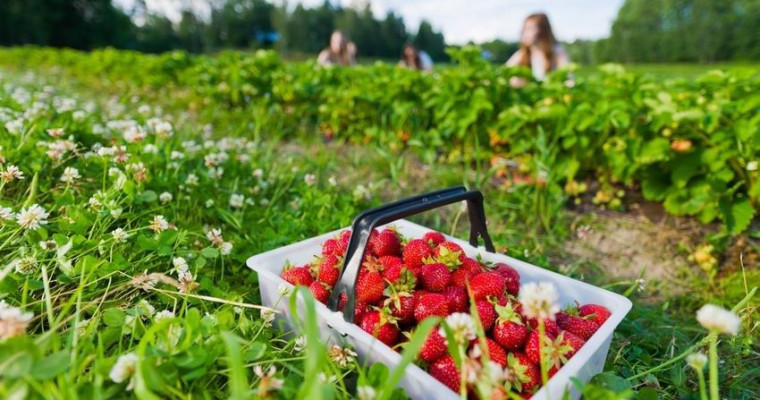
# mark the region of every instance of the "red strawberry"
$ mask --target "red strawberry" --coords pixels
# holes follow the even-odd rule
[[[525,344],[525,352],[530,361],[535,364],[540,364],[541,356],[539,345],[539,332],[537,331],[533,331],[529,334]],[[556,336],[547,332],[544,338],[544,342],[543,347],[548,347],[553,346],[553,342]]]
[[[492,332],[493,338],[501,345],[505,348],[512,351],[521,349],[528,335],[528,331],[522,320],[512,304],[508,304],[504,306],[498,305],[494,308],[498,315],[497,320]]]
[[[340,246],[338,240],[334,238],[333,238],[326,240],[322,247],[322,254],[323,256],[332,255],[339,251]]]
[[[432,264],[427,264],[422,266],[420,275],[422,287],[428,291],[439,292],[443,291],[449,283],[451,277],[451,273],[446,265],[439,263],[434,263]]]
[[[466,256],[462,248],[454,242],[444,242],[435,247],[433,253],[433,257],[437,262],[442,263],[449,267],[455,267],[459,266],[463,263]]]
[[[556,320],[559,327],[564,330],[568,331],[578,336],[584,340],[588,340],[596,331],[599,327],[594,321],[585,319],[579,316],[569,314],[565,312],[559,312],[556,316]]]
[[[586,343],[583,339],[572,333],[568,331],[561,331],[557,339],[561,338],[561,344],[569,347],[569,351],[563,355],[568,359],[570,358]]]
[[[460,373],[453,359],[450,355],[445,355],[430,365],[429,374],[455,392],[459,393],[460,389]]]
[[[335,254],[341,256],[345,255],[349,245],[351,234],[351,230],[343,230],[339,235],[337,240],[338,244]]]
[[[491,339],[486,337],[485,339],[488,351],[489,360],[498,363],[503,369],[507,364],[507,353],[498,343]],[[472,346],[480,346],[481,342],[477,339]],[[482,351],[482,348],[479,350]]]
[[[444,289],[442,293],[446,297],[448,304],[449,312],[467,312],[468,303],[468,299],[466,291],[464,288],[455,286],[449,286]]]
[[[368,272],[364,275],[359,277],[356,287],[356,302],[363,302],[369,304],[374,304],[382,299],[385,286],[382,276],[377,272]]]
[[[286,281],[296,286],[300,285],[308,287],[314,280],[307,265],[302,267],[296,267],[285,270],[281,273],[281,277]]]
[[[520,275],[515,269],[508,265],[503,263],[498,263],[494,265],[493,271],[501,275],[505,278],[505,282],[506,288],[508,293],[513,296],[517,296],[519,292],[520,282]]]
[[[580,307],[578,311],[581,316],[596,323],[597,325],[601,327],[611,315],[611,312],[605,307],[600,305],[592,304],[587,304]]]
[[[433,231],[431,231],[423,235],[422,240],[426,241],[426,242],[430,243],[431,247],[434,247],[446,241],[446,240],[445,236],[441,233]]]
[[[388,256],[394,256],[400,253],[400,242],[396,232],[390,229],[386,229],[378,233],[371,235],[369,245],[370,252],[377,257]]]
[[[553,320],[544,320],[545,331],[555,336],[559,334],[560,329],[557,323]],[[523,314],[523,319],[526,324],[533,330],[538,330],[539,328],[537,320],[532,318],[526,318]]]
[[[382,265],[384,271],[385,270],[395,267],[399,267],[403,266],[403,262],[400,257],[394,256],[380,256],[377,261]]]
[[[477,312],[484,331],[488,332],[494,324],[497,317],[497,315],[493,305],[489,302],[485,300],[477,300],[476,303]]]
[[[398,342],[399,329],[389,320],[387,316],[380,312],[376,311],[370,311],[364,315],[361,321],[360,326],[363,330],[369,333],[385,344],[390,347],[394,346]]]
[[[473,296],[477,300],[487,300],[488,296],[498,297],[504,293],[505,289],[505,279],[500,274],[492,272],[483,272],[472,277],[470,281],[470,286]]]
[[[417,322],[421,322],[426,318],[432,316],[438,316],[445,317],[449,314],[448,305],[444,295],[436,293],[427,293],[417,298],[415,305],[414,315]]]
[[[446,354],[448,349],[445,338],[439,334],[439,327],[436,327],[428,336],[419,354],[419,358],[427,362],[434,362]]]
[[[403,251],[402,257],[405,264],[411,268],[416,268],[420,267],[424,264],[424,260],[431,256],[432,252],[430,247],[426,241],[419,239],[413,239],[407,243]]]
[[[308,288],[309,290],[316,300],[324,304],[326,304],[329,299],[330,295],[330,290],[328,290],[322,282],[317,281],[313,281]]]
[[[459,268],[466,270],[473,275],[475,275],[479,273],[484,272],[482,266],[478,261],[474,259],[469,257],[465,257],[464,260]]]
[[[318,268],[318,280],[325,283],[331,287],[335,285],[338,280],[340,275],[341,269],[340,259],[333,254],[324,257],[321,261]]]
[[[365,303],[360,302],[356,302],[354,312],[354,321],[356,322],[360,321],[365,313],[371,310],[370,306]],[[343,311],[345,307],[347,297],[345,293],[341,293],[338,306],[339,311]]]
[[[540,368],[536,365],[532,363],[525,353],[509,353],[507,360],[507,369],[509,370],[508,379],[508,389],[520,393],[525,393],[529,394],[534,392],[540,385],[541,379]],[[522,397],[526,398],[524,394]]]
[[[385,300],[385,304],[395,318],[397,318],[400,323],[405,324],[414,323],[414,310],[415,300],[412,295],[397,295]]]
[[[478,262],[471,258],[465,258],[463,264],[453,272],[451,281],[453,285],[465,288],[467,287],[467,284],[472,277],[482,272],[482,268]]]

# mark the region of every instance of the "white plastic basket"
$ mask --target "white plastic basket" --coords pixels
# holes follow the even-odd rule
[[[543,281],[553,282],[559,289],[561,305],[594,303],[607,307],[611,312],[611,316],[574,356],[557,372],[541,390],[534,394],[533,399],[550,400],[562,398],[563,393],[568,389],[572,399],[578,399],[581,395],[569,379],[573,377],[585,382],[602,371],[609,348],[613,331],[631,309],[632,303],[625,297],[591,285],[541,268],[505,255],[487,252],[481,248],[475,248],[465,241],[447,236],[447,240],[458,243],[469,257],[474,257],[479,253],[483,260],[494,263],[503,262],[515,268],[521,276],[521,283]],[[251,257],[247,260],[247,265],[258,273],[262,305],[276,308],[285,318],[286,325],[293,330],[294,326],[289,319],[288,303],[279,292],[282,285],[292,286],[278,276],[287,261],[294,265],[302,265],[312,261],[314,256],[321,253],[322,244],[340,231],[335,231]],[[338,343],[347,342],[353,346],[363,363],[381,362],[392,368],[400,362],[401,356],[354,324],[344,320],[343,313],[331,311],[327,306],[317,302],[318,323],[324,339]],[[409,365],[400,384],[411,398],[418,400],[436,400],[459,399],[458,395],[415,365]],[[402,219],[391,223],[403,235],[409,237],[420,237],[432,229]]]

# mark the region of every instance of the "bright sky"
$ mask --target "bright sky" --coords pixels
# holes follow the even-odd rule
[[[372,8],[376,15],[384,16],[390,9],[403,16],[408,29],[415,30],[422,19],[426,19],[438,30],[442,30],[448,43],[461,44],[470,41],[480,42],[499,38],[512,41],[517,40],[520,28],[524,17],[532,12],[539,11],[546,12],[549,16],[556,35],[560,40],[571,41],[577,39],[594,39],[608,36],[613,21],[624,0],[371,0]],[[201,15],[208,13],[208,0],[145,0],[149,10],[165,14],[174,21],[178,18],[180,9],[190,7],[195,8]],[[307,6],[321,5],[324,0],[289,0],[288,4],[292,5],[299,2]],[[134,4],[136,0],[113,0],[127,10]],[[350,5],[358,0],[331,0],[335,4]]]

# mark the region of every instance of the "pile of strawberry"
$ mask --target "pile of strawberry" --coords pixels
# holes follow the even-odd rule
[[[468,257],[460,246],[447,240],[440,232],[428,232],[422,238],[406,240],[392,228],[372,233],[356,286],[355,323],[391,348],[407,337],[421,321],[431,316],[446,317],[454,313],[467,313],[477,309],[477,318],[485,335],[488,359],[506,370],[507,382],[501,390],[520,394],[527,399],[541,386],[540,362],[544,361],[550,377],[572,357],[610,316],[610,311],[602,306],[591,304],[568,308],[558,313],[555,320],[545,320],[544,359],[540,359],[538,321],[525,317],[517,298],[520,287],[520,275],[514,268],[502,263],[493,265]],[[322,254],[310,264],[285,268],[280,277],[292,284],[306,286],[318,301],[326,303],[333,287],[339,279],[351,232],[345,231],[323,243]],[[460,371],[449,353],[446,340],[439,329],[433,329],[418,356],[431,375],[456,392],[460,392]],[[473,339],[466,354],[477,363],[483,351],[478,344],[483,341]]]

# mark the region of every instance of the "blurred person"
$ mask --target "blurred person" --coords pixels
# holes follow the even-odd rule
[[[535,79],[542,82],[549,73],[568,64],[570,60],[564,48],[555,38],[547,15],[543,13],[535,13],[526,17],[522,29],[519,50],[512,55],[506,63],[507,66],[525,66],[530,68]],[[512,86],[520,87],[527,83],[525,79],[514,77],[509,81]]]
[[[317,60],[319,64],[325,66],[334,65],[351,66],[356,64],[356,45],[348,40],[347,36],[341,30],[336,30],[331,35],[329,47],[320,52]]]
[[[425,71],[428,71],[432,70],[433,64],[432,58],[425,51],[417,49],[412,43],[406,43],[403,48],[401,60],[399,61],[399,65],[407,68]]]

